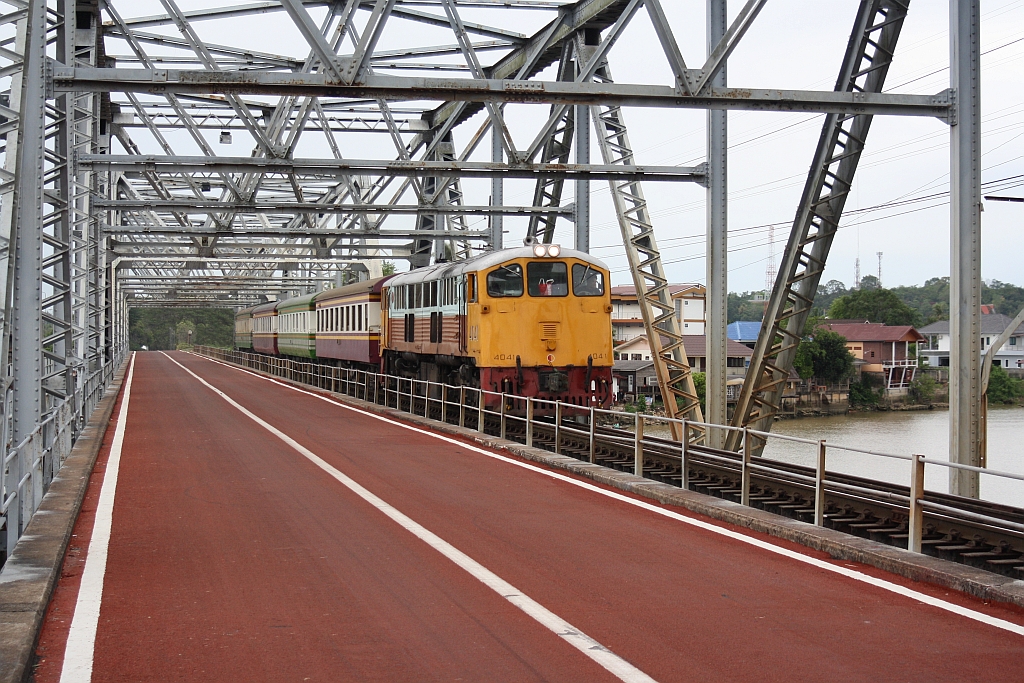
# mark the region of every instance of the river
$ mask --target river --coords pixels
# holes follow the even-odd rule
[[[903,455],[918,453],[934,459],[948,460],[949,429],[948,425],[949,413],[945,410],[854,413],[844,416],[782,420],[774,423],[771,433],[808,439],[824,439],[830,444]],[[988,468],[1024,475],[1024,407],[1014,406],[990,407],[988,433]],[[903,484],[909,484],[910,462],[828,448],[826,470],[833,471]],[[981,475],[981,498],[1024,508],[1024,481]],[[816,447],[771,438],[764,452],[764,457],[813,466],[816,460]],[[928,464],[925,477],[926,488],[937,491],[948,491],[948,468]]]

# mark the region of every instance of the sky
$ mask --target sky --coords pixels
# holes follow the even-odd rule
[[[877,116],[822,281],[836,279],[852,287],[856,258],[860,258],[862,275],[878,275],[880,251],[884,286],[914,285],[949,274],[949,127],[938,119]],[[729,113],[729,290],[763,291],[769,254],[769,225],[773,225],[776,262],[781,258],[823,120],[821,116],[767,112]],[[859,3],[849,1],[770,0],[729,60],[729,86],[832,90]],[[982,181],[1004,196],[1024,196],[1024,0],[987,0],[982,5]],[[648,182],[644,187],[667,272],[674,282],[705,282],[705,190],[693,184]],[[905,23],[886,85],[894,93],[935,94],[949,87],[948,1],[914,0]],[[703,111],[629,108],[623,111],[638,165],[693,165],[704,161],[706,115]],[[1024,285],[1021,230],[1024,204],[988,201],[983,216],[982,278]],[[284,12],[194,24],[205,41],[304,57],[308,50]],[[615,82],[668,85],[673,78],[645,10],[640,10],[608,57]],[[592,183],[592,252],[610,265],[616,285],[631,282],[607,183]],[[704,0],[662,0],[689,68],[700,68],[707,53]],[[391,19],[384,31],[379,49],[454,43],[450,29]],[[464,19],[531,34],[550,20],[551,13],[466,8],[460,11]],[[518,148],[526,148],[547,116],[547,105],[508,105],[505,114]],[[348,158],[395,158],[394,146],[387,135],[350,135],[338,139]],[[533,183],[521,179],[505,182],[505,204],[526,205],[532,201]],[[125,17],[164,13],[156,0],[113,0]],[[306,134],[296,154],[301,157],[330,157],[324,138]],[[463,181],[467,205],[488,203],[489,181]],[[505,218],[505,246],[518,245],[526,231],[526,219]],[[254,145],[245,133],[235,132],[233,145],[216,147],[221,155],[247,155]],[[455,130],[456,145],[460,150],[482,122],[482,113]],[[197,154],[197,147],[182,133],[168,135],[179,154]],[[560,219],[555,241],[567,246],[573,244],[573,225]],[[181,9],[237,4],[234,0],[181,2]],[[139,128],[131,132],[145,152],[158,150]],[[388,227],[410,227],[412,218],[388,217]],[[125,55],[124,45],[110,40],[107,52]],[[472,159],[489,160],[489,145],[482,145]],[[487,219],[471,218],[471,228],[484,229]],[[735,0],[729,4],[731,19],[743,4]],[[145,30],[177,35],[172,26]],[[568,183],[563,203],[572,202],[572,183]],[[481,53],[485,64],[495,59],[495,53]],[[595,163],[599,156],[596,140],[591,141]],[[420,7],[442,15],[442,7]],[[320,19],[324,11],[311,8],[310,13]],[[553,79],[553,68],[538,78]]]

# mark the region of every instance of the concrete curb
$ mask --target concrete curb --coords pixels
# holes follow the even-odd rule
[[[518,457],[587,478],[599,483],[670,506],[675,506],[717,520],[789,541],[829,554],[833,559],[856,562],[880,569],[902,577],[951,589],[988,601],[1007,603],[1024,607],[1024,582],[961,564],[917,553],[827,528],[820,527],[734,502],[679,488],[522,444],[392,409],[346,395],[327,391],[247,368],[255,373],[305,389],[326,394],[357,407],[407,423],[466,439],[486,447],[507,452]]]
[[[61,571],[65,553],[122,384],[128,359],[116,373],[63,466],[51,484],[38,509],[0,572],[0,683],[22,683],[30,676],[35,647],[51,596]]]

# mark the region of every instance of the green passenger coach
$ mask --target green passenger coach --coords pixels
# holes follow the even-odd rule
[[[314,294],[281,301],[277,307],[279,328],[278,335],[278,352],[283,355],[312,359],[316,358],[316,320],[315,301],[318,294]]]

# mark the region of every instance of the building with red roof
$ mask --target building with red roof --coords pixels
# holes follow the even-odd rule
[[[843,336],[847,340],[846,347],[854,357],[856,365],[861,372],[878,373],[883,375],[887,390],[907,389],[915,378],[918,365],[918,343],[927,341],[925,337],[912,326],[893,326],[857,320],[832,320],[818,326]]]

